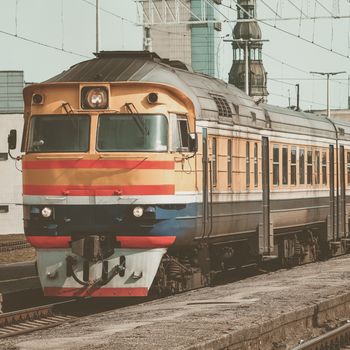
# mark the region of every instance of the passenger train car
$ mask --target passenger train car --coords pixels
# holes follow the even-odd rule
[[[283,267],[304,263],[346,252],[348,236],[350,181],[350,124],[345,121],[333,121],[321,116],[257,103],[235,87],[212,77],[193,72],[181,62],[164,60],[152,52],[100,52],[96,58],[78,64],[45,82],[24,88],[25,122],[23,142],[23,197],[25,232],[28,241],[37,249],[39,276],[46,296],[146,296],[151,288],[159,292],[175,292],[208,285],[217,274],[269,260],[278,261]],[[9,144],[12,149],[15,135],[9,135]]]

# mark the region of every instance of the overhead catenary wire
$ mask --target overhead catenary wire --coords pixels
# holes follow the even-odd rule
[[[334,18],[336,18],[332,12],[322,4],[319,0],[315,0],[315,2],[319,4],[320,6],[321,7]]]
[[[305,99],[300,99],[300,101],[307,103],[313,104],[315,105],[322,106],[326,107],[326,104],[309,100]],[[271,92],[269,92],[269,95],[280,97],[282,97],[286,99],[290,99],[288,98],[290,97],[279,93]],[[330,107],[333,109],[334,109],[338,108],[335,106]]]
[[[236,0],[234,0],[237,6],[238,7],[242,9],[242,11],[246,13],[250,19],[254,20],[263,24],[266,26],[273,28],[286,34],[293,37],[298,38],[298,39],[311,44],[320,48],[324,50],[328,51],[341,57],[349,59],[349,55],[344,54],[340,52],[327,48],[327,47],[303,37],[293,33],[289,31],[266,22],[260,19],[256,18],[250,14],[239,4],[238,4]],[[227,7],[227,5],[223,4],[221,5]]]
[[[2,30],[0,30],[0,34],[1,33],[5,35],[20,39],[24,41],[25,41],[38,45],[48,48],[52,49],[77,56],[85,58],[90,58],[92,57],[81,53],[79,53],[74,51],[68,50],[49,44],[45,43],[26,37]]]

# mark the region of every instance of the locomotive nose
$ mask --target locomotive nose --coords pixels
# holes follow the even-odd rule
[[[111,256],[114,252],[114,248],[116,248],[117,244],[114,236],[96,235],[89,235],[82,238],[74,240],[74,238],[71,244],[72,253],[84,258],[88,261],[95,262],[101,260],[106,259]]]

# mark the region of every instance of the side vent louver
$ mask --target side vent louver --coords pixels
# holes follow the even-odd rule
[[[211,94],[212,97],[217,106],[218,110],[219,116],[224,117],[232,117],[232,111],[225,97],[219,95],[215,95]]]
[[[339,133],[340,136],[344,136],[345,135],[345,131],[344,128],[339,127],[338,129]]]

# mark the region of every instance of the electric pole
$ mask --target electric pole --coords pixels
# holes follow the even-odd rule
[[[96,0],[96,53],[99,53],[99,0]]]
[[[337,72],[309,72],[312,74],[317,74],[322,76],[326,76],[327,82],[327,118],[330,118],[331,114],[330,113],[330,76],[334,76],[340,74],[347,73],[344,71],[341,71]]]

